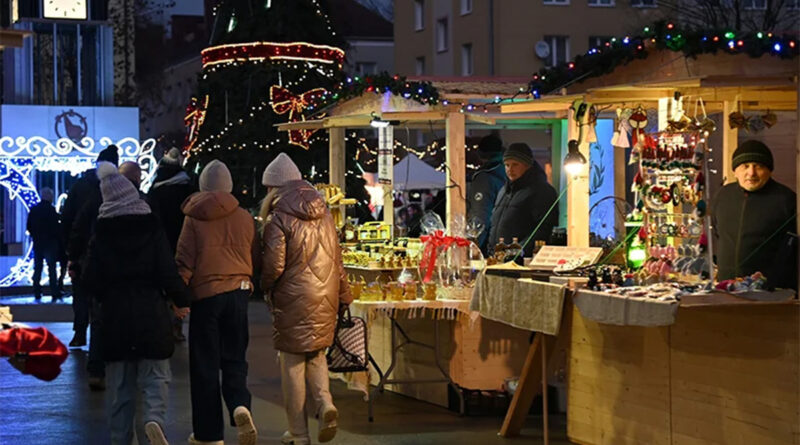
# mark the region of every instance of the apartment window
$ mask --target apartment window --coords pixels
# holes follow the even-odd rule
[[[545,36],[544,41],[547,42],[550,47],[550,54],[545,61],[547,66],[550,67],[566,62],[569,58],[569,36]]]
[[[425,73],[425,57],[418,57],[416,58],[415,67],[415,74],[418,75],[424,75]]]
[[[569,0],[543,0],[543,4],[548,5],[568,5],[570,4]]]
[[[588,5],[594,7],[611,7],[615,6],[615,1],[613,0],[588,0]]]
[[[414,22],[415,30],[419,31],[424,29],[424,0],[414,0]]]
[[[749,10],[766,10],[766,0],[743,0],[742,4],[744,9]],[[787,4],[788,7],[788,1]]]
[[[472,0],[461,0],[460,3],[461,6],[460,11],[461,15],[465,15],[471,13],[472,11],[473,4]]]
[[[461,51],[462,61],[462,76],[471,76],[473,73],[473,62],[472,43],[462,45]]]
[[[612,37],[606,36],[589,36],[588,47],[589,49],[598,48],[604,47],[606,43],[610,41]]]
[[[376,74],[377,70],[377,66],[376,62],[356,62],[356,72],[363,76],[363,75],[367,75]]]
[[[652,8],[657,7],[657,0],[631,0],[631,5],[632,7],[643,8]]]
[[[436,29],[436,46],[437,52],[444,52],[448,50],[448,18],[446,17],[437,20]]]

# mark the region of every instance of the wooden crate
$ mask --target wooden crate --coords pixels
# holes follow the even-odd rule
[[[800,444],[800,305],[749,305],[734,307],[681,308],[674,326],[659,328],[624,327],[597,324],[576,315],[573,324],[569,374],[568,433],[570,439],[583,444],[620,444],[724,445]]]

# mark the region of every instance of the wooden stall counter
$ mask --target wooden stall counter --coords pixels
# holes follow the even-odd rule
[[[667,445],[757,445],[800,444],[800,301],[754,302],[726,295],[716,295],[709,299],[693,298],[682,300],[674,325],[658,327],[615,326],[587,320],[574,308],[569,358],[568,437],[576,443],[586,445],[662,444]]]

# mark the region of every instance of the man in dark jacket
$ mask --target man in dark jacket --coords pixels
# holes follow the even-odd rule
[[[180,150],[173,147],[159,162],[154,182],[148,194],[148,201],[155,215],[159,217],[165,230],[173,252],[175,251],[185,216],[181,210],[181,206],[188,196],[198,191],[196,186],[190,177],[181,167],[183,160]]]
[[[40,301],[42,296],[41,285],[40,284],[44,260],[47,260],[49,282],[52,300],[57,302],[61,297],[56,269],[56,263],[59,258],[59,253],[61,230],[58,215],[53,207],[54,193],[51,188],[43,188],[40,192],[41,201],[30,209],[27,222],[27,229],[33,241],[34,258],[33,287],[36,301]]]
[[[91,228],[97,213],[97,209],[102,201],[96,170],[92,169],[86,172],[71,188],[62,210],[62,219],[63,239],[66,244],[67,256],[69,263],[68,269],[73,282],[73,308],[74,316],[73,329],[75,333],[69,347],[80,347],[86,345],[86,332],[89,325],[89,316],[91,300],[80,280],[80,264],[91,234]],[[111,145],[99,153],[97,160],[110,162],[116,165],[118,161],[118,149],[115,145]],[[81,217],[81,223],[76,223],[80,213],[86,215]]]
[[[484,228],[478,239],[477,243],[483,252],[487,255],[487,242],[491,228],[491,218],[497,196],[507,180],[504,168],[502,154],[503,150],[502,141],[496,133],[492,133],[481,140],[478,147],[478,152],[483,165],[474,173],[468,191],[468,221],[476,220],[482,224]]]
[[[546,173],[534,159],[530,147],[524,143],[516,143],[510,145],[503,155],[505,170],[508,180],[498,195],[491,220],[491,228],[487,247],[492,250],[502,237],[508,245],[514,237],[518,238],[520,244],[524,243],[535,229],[537,229],[528,243],[524,247],[524,256],[531,256],[536,240],[549,241],[552,230],[558,223],[558,208],[553,206],[557,199],[556,191],[547,181]]]
[[[773,167],[772,153],[766,145],[758,141],[750,140],[741,144],[734,153],[732,165],[737,182],[726,185],[717,194],[712,204],[713,227],[716,240],[715,248],[718,267],[717,281],[747,276],[759,271],[767,278],[767,286],[798,289],[797,260],[798,256],[796,226],[797,209],[796,204],[796,193],[771,178]]]
[[[103,200],[88,251],[82,277],[95,299],[99,301],[103,321],[101,358],[107,363],[108,411],[110,420],[112,444],[130,444],[133,436],[134,417],[137,394],[143,398],[145,434],[151,443],[167,443],[163,431],[167,409],[167,388],[170,378],[169,360],[174,350],[169,317],[165,296],[181,307],[188,307],[188,292],[178,273],[166,236],[158,221],[130,181],[118,173],[114,164],[100,162],[97,170],[101,186]]]
[[[155,215],[160,219],[165,231],[174,256],[185,216],[182,210],[182,205],[187,198],[198,190],[191,178],[182,168],[183,158],[179,149],[173,147],[159,162],[154,182],[148,194],[147,200]],[[182,341],[186,339],[182,332],[182,319],[176,316],[173,320],[173,333],[175,340]]]

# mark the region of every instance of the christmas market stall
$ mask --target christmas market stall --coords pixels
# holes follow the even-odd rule
[[[614,139],[598,142],[614,146],[615,200],[627,201],[628,214],[618,220],[618,243],[598,260],[592,253],[572,264],[562,261],[558,280],[573,286],[565,300],[562,327],[553,337],[539,341],[566,345],[567,415],[569,439],[579,444],[796,444],[800,433],[800,306],[796,297],[797,271],[789,271],[795,281],[782,284],[783,275],[755,273],[717,282],[715,264],[721,261],[714,234],[721,224],[711,218],[715,195],[723,184],[735,183],[733,153],[746,139],[756,139],[771,147],[775,162],[756,160],[772,169],[772,178],[796,191],[800,186],[800,140],[798,136],[798,52],[796,36],[750,33],[683,30],[668,22],[645,28],[641,36],[617,38],[568,63],[538,72],[529,86],[531,101],[502,105],[502,113],[565,112],[568,116],[563,167],[573,172],[567,180],[567,242],[574,249],[590,247],[590,189],[594,181],[596,160],[585,135],[596,119],[614,118]],[[501,434],[515,436],[543,372],[552,380],[553,371],[537,369],[539,351],[529,353],[521,381]],[[765,240],[798,230],[795,211]],[[797,253],[796,234],[793,248],[781,260],[790,266]],[[766,222],[774,215],[757,215]]]
[[[469,239],[477,237],[473,227],[466,224],[467,129],[490,130],[500,128],[535,130],[547,127],[539,119],[552,113],[536,113],[506,117],[499,113],[500,102],[510,103],[525,91],[526,79],[407,79],[382,75],[363,78],[348,78],[346,82],[359,93],[317,112],[317,116],[277,125],[287,132],[328,130],[330,183],[322,186],[341,227],[345,264],[357,299],[350,309],[369,320],[369,351],[375,362],[371,381],[379,390],[388,389],[464,412],[470,408],[470,394],[491,392],[503,396],[507,378],[519,375],[530,335],[526,331],[471,314],[468,305],[475,279],[485,263],[481,252]],[[341,205],[347,206],[346,175],[357,174],[345,168],[352,154],[346,152],[347,142],[357,137],[355,130],[378,129],[377,157],[379,193],[383,195],[383,221],[357,225],[347,218]],[[444,189],[446,210],[444,221],[427,214],[420,222],[427,234],[415,239],[395,235],[393,204],[397,193],[413,187],[413,183]],[[409,130],[444,130],[446,137],[443,145],[432,144],[420,151],[402,146],[409,154],[401,159],[394,153]],[[347,376],[353,387],[369,392],[365,374]],[[423,174],[431,166],[418,164],[435,156],[444,158],[434,173]]]

